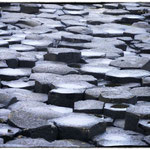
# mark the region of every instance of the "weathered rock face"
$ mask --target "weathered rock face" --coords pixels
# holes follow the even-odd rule
[[[99,133],[103,133],[105,131],[106,125],[103,119],[96,117],[92,115],[88,115],[83,113],[72,113],[72,114],[65,116],[61,118],[50,120],[51,123],[51,121],[55,123],[58,128],[60,132],[59,133],[59,138],[68,139],[75,139],[80,140],[87,141]]]
[[[59,4],[43,3],[1,3],[0,6],[0,96],[0,147],[5,148],[16,147],[20,148],[33,147],[71,148],[102,147],[109,147],[149,146],[150,122],[150,50],[150,4],[142,2],[132,3],[117,2],[113,3],[88,4],[74,4],[64,3]]]
[[[120,128],[112,127],[108,127],[110,128],[107,128],[105,133],[98,135],[93,138],[93,141],[96,142],[97,146],[101,146],[114,147],[121,147],[136,146],[136,145],[143,146],[147,146],[147,144],[142,141],[143,137],[143,136],[134,132],[130,131],[126,131]]]

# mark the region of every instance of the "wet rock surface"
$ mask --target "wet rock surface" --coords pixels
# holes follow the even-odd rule
[[[60,3],[56,4],[21,3],[1,3],[0,22],[0,147],[66,147],[76,148],[99,147],[144,147],[150,145],[150,79],[150,12],[150,3],[130,3],[116,3],[78,4],[67,4]]]

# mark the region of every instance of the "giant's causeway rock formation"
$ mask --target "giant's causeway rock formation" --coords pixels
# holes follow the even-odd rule
[[[72,4],[65,4],[12,3],[1,3],[0,6],[0,102],[0,147],[70,147],[75,148],[86,147],[146,147],[150,146],[150,3],[123,3]]]

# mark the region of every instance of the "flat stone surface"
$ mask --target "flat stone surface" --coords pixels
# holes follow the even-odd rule
[[[65,139],[63,140],[56,140],[52,142],[51,142],[49,147],[54,148],[91,148],[96,146],[93,145],[82,141],[70,139]]]
[[[95,86],[85,81],[77,81],[73,80],[75,81],[63,80],[65,81],[56,81],[55,83],[55,80],[52,84],[52,88],[58,88],[73,89],[78,89],[76,90],[81,89],[86,89],[94,87]]]
[[[34,88],[36,92],[44,93],[48,93],[51,89],[51,85],[53,81],[57,81],[57,80],[59,81],[62,77],[61,75],[49,73],[32,73],[30,76],[30,80],[35,80],[35,88]]]
[[[35,84],[35,82],[33,81],[25,82],[21,80],[16,80],[12,81],[3,81],[1,82],[4,87],[14,88],[18,88],[29,89],[29,90],[33,88]]]
[[[112,127],[108,127],[106,130],[106,132],[102,134],[98,135],[92,139],[94,140],[92,141],[96,142],[97,146],[101,146],[114,147],[129,147],[138,145],[139,146],[147,146],[147,144],[142,141],[143,136],[139,134],[137,134],[131,131],[126,131],[120,128]]]
[[[56,125],[59,129],[61,131],[59,135],[59,137],[65,139],[65,138],[70,139],[77,139],[81,140],[86,141],[99,133],[101,133],[105,131],[105,124],[103,120],[103,119],[98,118],[92,115],[90,115],[79,113],[72,113],[72,114],[65,116],[61,118],[56,119],[52,120],[56,123]],[[87,132],[89,133],[87,137]],[[86,130],[83,130],[84,129]]]
[[[10,49],[15,50],[19,52],[33,51],[37,50],[33,47],[34,46],[20,44],[14,44],[10,46]]]
[[[126,82],[124,83],[131,82],[136,82],[138,81],[143,77],[149,76],[149,71],[142,70],[138,69],[134,69],[130,70],[126,69],[127,70],[118,70],[110,71],[106,73],[106,78],[109,79],[110,79],[114,82]]]
[[[103,91],[100,93],[99,100],[104,102],[107,103],[124,103],[135,104],[136,102],[136,96],[127,90],[123,89],[125,90],[121,89],[120,90],[118,89],[113,89],[112,87],[112,89],[105,91]]]
[[[92,75],[97,78],[101,78],[104,77],[107,72],[111,72],[114,71],[114,72],[119,69],[117,69],[117,68],[106,65],[92,65],[84,64],[86,65],[82,65],[80,69],[80,73],[81,71],[82,73]]]
[[[45,56],[44,55],[45,60],[55,61],[59,61],[69,63],[76,63],[80,61],[81,57],[81,52],[73,49],[61,48],[50,48]]]
[[[36,138],[36,139],[24,137],[20,138],[17,138],[6,143],[7,144],[9,144],[11,146],[15,145],[19,145],[19,147],[26,146],[27,147],[31,147],[29,148],[34,147],[40,147],[38,148],[45,147],[50,147],[50,142],[47,141],[41,138]]]
[[[116,15],[120,15],[129,14],[129,11],[121,9],[108,9],[109,10],[105,10],[103,13],[103,14]]]
[[[69,10],[63,10],[66,15],[77,15],[81,16],[84,15],[88,15],[90,13],[87,11],[82,10],[84,11],[80,10],[82,11]]]
[[[0,76],[2,80],[10,80],[17,79],[21,77],[30,76],[31,72],[31,69],[21,68],[14,69],[10,68],[3,68],[5,69],[1,69],[0,72]]]
[[[150,105],[138,105],[136,106],[129,106],[131,107],[127,108],[125,122],[125,129],[130,130],[136,131],[137,129],[138,123],[140,118],[141,119],[149,119],[149,112],[150,114],[149,109],[150,111],[149,106]]]
[[[42,63],[44,64],[36,64],[36,66],[32,68],[33,72],[36,73],[41,73],[39,72],[44,73],[52,73],[62,75],[70,74],[73,73],[73,74],[78,72],[76,70],[72,68],[67,66],[68,65],[62,64],[47,63],[46,64]]]
[[[80,27],[84,26],[82,27],[86,26],[86,24],[80,21],[76,20],[71,19],[73,18],[68,19],[70,18],[66,19],[62,20],[61,18],[61,23],[65,25],[67,28],[70,27],[77,26],[82,26]],[[65,30],[68,31],[67,29]],[[73,32],[72,31],[72,33],[73,33]],[[79,32],[79,34],[80,34],[80,33]]]
[[[66,30],[67,31],[78,34],[82,34],[91,35],[93,32],[90,28],[82,26],[70,26],[72,27],[67,27]]]
[[[75,5],[69,4],[65,4],[63,8],[67,10],[73,10],[77,11],[78,10],[79,11],[84,9],[84,6],[80,5]]]
[[[9,96],[10,94],[15,97],[17,97],[15,98],[19,101],[29,101],[27,100],[33,101],[46,102],[48,100],[48,96],[46,94],[36,93],[33,92],[29,90],[16,88],[7,88],[9,89],[5,89],[4,92],[6,92]]]
[[[0,105],[3,109],[3,107],[7,107],[12,104],[16,102],[17,102],[17,100],[15,96],[9,94],[2,90],[0,92],[1,99],[0,100]]]
[[[1,123],[6,122],[7,122],[9,116],[11,112],[9,109],[3,109],[5,108],[1,109],[0,110],[0,122],[3,122]]]
[[[74,147],[78,148],[83,147],[103,147],[101,146],[137,147],[150,145],[148,141],[144,140],[150,133],[150,126],[149,128],[150,116],[149,88],[150,82],[150,33],[150,15],[149,10],[150,4],[137,2],[130,3],[114,2],[95,4],[62,4],[38,3],[34,4],[30,3],[2,3],[0,7],[1,10],[0,15],[1,19],[0,28],[0,109],[0,123],[6,126],[0,129],[0,135],[5,133],[0,140],[0,147],[4,148],[49,147]],[[10,127],[20,129],[17,133],[9,131]]]
[[[82,57],[91,58],[101,58],[105,57],[106,54],[103,52],[101,52],[97,50],[98,51],[94,50],[83,50],[81,51],[81,55]]]
[[[20,129],[19,128],[15,128],[10,126],[6,124],[0,124],[0,137],[6,136],[11,137],[12,137],[20,131]]]
[[[99,101],[93,100],[81,100],[74,103],[74,112],[80,112],[92,114],[102,114],[104,105],[104,103]]]
[[[92,38],[92,36],[88,35],[77,34],[73,34],[72,36],[67,35],[63,35],[62,38],[63,41],[73,42],[78,43],[87,42],[91,42]]]
[[[150,87],[137,87],[132,89],[131,88],[131,93],[136,96],[138,101],[149,101],[149,95],[150,97],[149,90],[150,92]]]
[[[22,44],[26,45],[33,46],[38,49],[42,49],[41,50],[51,45],[53,43],[51,41],[44,39],[45,40],[41,39],[43,40],[24,40],[23,39]]]
[[[149,66],[149,59],[147,58],[134,56],[131,56],[127,57],[121,57],[111,62],[110,65],[113,66],[118,67],[124,69],[139,69],[148,70],[148,71],[150,70],[148,66]]]
[[[119,90],[120,91],[122,89],[123,91],[123,88],[121,88],[120,90],[120,87],[93,87],[95,88],[86,89],[85,94],[85,98],[88,99],[98,99],[102,91],[112,91],[113,90],[118,91]],[[125,90],[129,90],[128,86],[127,88],[124,88],[124,90],[127,89]]]
[[[97,84],[97,79],[91,75],[87,75],[73,74],[69,74],[71,75],[66,75],[62,77],[63,79],[75,81],[84,81],[88,82],[92,84]]]
[[[121,119],[125,118],[126,110],[129,106],[128,104],[116,104],[106,103],[104,107],[104,113],[105,115],[115,119]]]

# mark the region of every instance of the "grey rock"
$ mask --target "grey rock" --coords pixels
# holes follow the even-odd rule
[[[117,119],[115,120],[113,125],[116,127],[124,129],[125,121],[124,119]]]
[[[84,9],[84,6],[82,5],[75,5],[69,4],[65,4],[63,7],[63,9],[67,10],[71,10],[80,11]]]
[[[87,49],[81,51],[81,56],[85,58],[101,58],[105,57],[105,53],[100,51],[91,49],[90,51],[90,49],[86,50]]]
[[[137,101],[149,101],[150,96],[149,98],[150,94],[149,96],[150,87],[137,87],[130,90],[132,91],[129,91],[137,97]]]
[[[82,34],[91,35],[93,32],[90,28],[81,26],[74,26],[70,27],[67,27],[66,30],[67,31],[78,34]]]
[[[1,96],[0,103],[1,107],[7,107],[12,104],[16,103],[17,101],[16,97],[12,95],[10,95],[4,91],[2,89],[0,92],[0,98]]]
[[[5,108],[1,109],[0,110],[0,122],[3,122],[1,123],[6,122],[7,122],[9,116],[11,112],[9,109],[3,109]]]
[[[128,108],[127,108],[125,120],[125,129],[129,130],[133,130],[134,131],[138,130],[138,125],[139,119],[149,119],[149,112],[150,114],[149,109],[150,111],[149,106],[150,105],[138,105],[136,106],[131,106]]]
[[[19,128],[15,128],[10,126],[6,124],[2,124],[1,122],[0,127],[0,137],[7,137],[5,136],[10,137],[12,137],[16,134],[20,132],[20,129]]]
[[[67,66],[68,65],[62,64],[48,63],[43,64],[45,63],[41,64],[36,64],[36,66],[32,68],[33,72],[36,73],[52,73],[61,75],[72,74],[77,73],[77,72],[76,70],[72,68]]]
[[[0,144],[3,144],[4,142],[3,138],[0,138]]]
[[[47,141],[41,138],[35,138],[37,139],[33,138],[21,137],[23,138],[17,138],[6,143],[6,147],[8,144],[11,148],[12,147],[14,146],[15,148],[17,144],[18,146],[17,147],[23,147],[21,146],[25,147],[24,146],[29,148],[30,146],[30,148],[33,147],[41,148],[42,147],[50,147],[50,142]]]
[[[103,112],[104,103],[96,100],[80,100],[74,103],[74,112],[88,113],[91,114],[102,114]]]
[[[105,127],[105,122],[101,119],[92,115],[88,115],[83,113],[73,113],[71,114],[57,119],[51,120],[48,122],[54,121],[60,132],[59,137],[59,138],[66,139],[74,139],[86,141],[90,139],[94,136],[98,134],[99,133],[103,133],[105,131],[106,125]]]
[[[76,81],[85,81],[89,83],[97,85],[97,79],[94,77],[90,75],[86,75],[74,74],[68,74],[70,75],[65,75],[61,78],[65,80]]]
[[[139,69],[148,70],[148,71],[150,70],[149,67],[149,60],[148,58],[133,56],[128,56],[124,57],[121,57],[113,61],[111,61],[110,65],[113,66],[118,67],[122,69]]]
[[[150,136],[148,135],[149,136],[145,136],[143,140],[144,141],[149,145],[150,145]]]
[[[150,133],[150,125],[149,124],[150,120],[148,119],[149,120],[142,119],[140,121],[139,119],[138,126],[138,127],[142,129],[144,134],[149,135]]]
[[[54,74],[50,73],[32,73],[30,76],[30,80],[35,80],[35,92],[44,93],[48,93],[51,89],[51,85],[53,81],[60,80],[62,78],[61,75]]]
[[[63,12],[67,15],[77,15],[81,16],[88,15],[90,13],[88,11],[84,10],[79,11],[75,10],[63,10]]]
[[[146,77],[142,79],[142,85],[145,86],[149,86],[150,84],[150,77]]]
[[[54,148],[91,148],[96,146],[93,145],[82,141],[70,139],[65,139],[63,140],[56,140],[52,142],[51,142],[49,147]]]
[[[62,35],[62,41],[66,41],[74,43],[78,43],[87,42],[91,42],[92,38],[93,37],[89,35],[75,34],[71,35],[73,36],[66,35]]]
[[[110,71],[105,74],[106,78],[107,79],[113,81],[111,82],[122,83],[136,82],[140,82],[140,80],[144,77],[145,77],[149,76],[149,71],[147,71],[139,69],[134,69],[128,70],[130,69],[126,69],[124,70],[116,70]]]
[[[16,68],[18,69],[7,68],[3,68],[5,69],[1,69],[0,72],[0,76],[2,80],[13,80],[18,79],[22,77],[30,76],[31,72],[31,69],[19,68],[20,69]]]
[[[73,109],[74,103],[75,101],[79,101],[78,100],[83,98],[84,96],[84,90],[82,89],[69,89],[69,85],[68,88],[59,88],[51,90],[48,94],[48,103],[51,104],[59,106],[70,107],[72,107]]]
[[[104,107],[104,115],[108,116],[115,119],[121,119],[125,118],[126,110],[129,106],[128,104],[116,104],[106,103]]]
[[[105,91],[103,91],[100,93],[99,100],[104,102],[107,103],[124,103],[135,104],[137,100],[136,99],[135,95],[130,92],[127,90],[123,88],[111,88]]]
[[[81,57],[81,52],[74,49],[64,48],[52,48],[48,49],[48,50],[46,55],[44,55],[44,59],[47,60],[53,61],[57,61],[69,63],[76,63],[80,61]]]
[[[52,84],[52,89],[57,88],[73,89],[75,89],[79,90],[77,89],[81,90],[79,89],[83,90],[94,87],[96,85],[93,85],[85,81],[81,81],[77,80],[79,81],[73,80],[75,81],[71,80],[61,80],[63,81],[59,80],[61,81],[54,81]]]
[[[20,44],[12,44],[14,45],[10,45],[10,49],[15,50],[19,52],[33,51],[35,51],[35,48],[32,46]]]
[[[32,14],[33,13],[38,13],[39,12],[39,8],[42,6],[39,4],[21,4],[21,12]]]
[[[80,72],[84,74],[93,75],[95,77],[101,79],[99,78],[104,78],[105,74],[108,72],[110,72],[118,70],[117,68],[106,65],[92,65],[84,64],[86,65],[82,65],[80,69]]]
[[[25,82],[21,80],[15,80],[11,81],[3,81],[1,82],[3,86],[3,87],[16,88],[20,88],[32,90],[34,87],[35,83],[36,82],[32,81]]]
[[[137,133],[130,131],[126,131],[120,128],[112,127],[108,127],[106,130],[106,132],[102,134],[98,135],[93,138],[93,140],[96,144],[96,145],[100,147],[100,146],[115,147],[127,147],[138,146],[136,145],[141,146],[147,146],[147,144],[142,141],[143,136]]]
[[[33,91],[23,89],[15,88],[7,88],[9,89],[4,89],[4,93],[5,91],[9,96],[10,94],[15,97],[17,97],[15,98],[19,101],[29,101],[27,100],[41,102],[46,102],[48,100],[48,96],[45,94],[37,93],[31,92]]]

